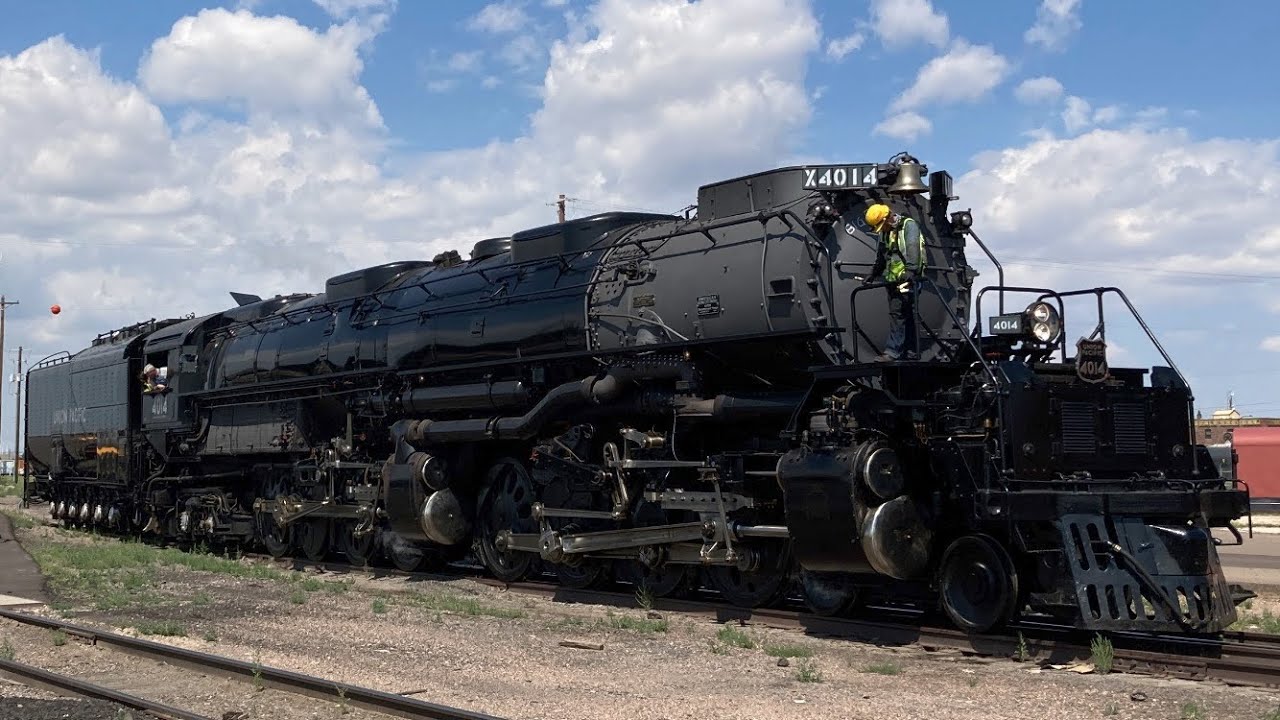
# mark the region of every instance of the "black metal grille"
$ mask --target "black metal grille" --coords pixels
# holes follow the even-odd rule
[[[1113,407],[1114,443],[1116,454],[1146,454],[1148,449],[1147,436],[1146,407],[1141,403],[1117,403]]]
[[[1063,449],[1065,453],[1080,453],[1093,454],[1097,452],[1096,429],[1094,407],[1092,403],[1084,402],[1063,402],[1060,415]]]

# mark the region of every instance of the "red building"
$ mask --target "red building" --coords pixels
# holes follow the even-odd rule
[[[1233,434],[1232,445],[1237,457],[1236,476],[1239,480],[1248,485],[1251,500],[1280,498],[1280,427],[1263,426],[1261,427],[1237,427]]]

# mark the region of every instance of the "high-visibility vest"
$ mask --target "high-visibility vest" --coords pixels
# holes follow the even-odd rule
[[[904,218],[899,227],[889,232],[886,242],[887,257],[884,277],[887,282],[899,282],[907,273],[907,269],[911,268],[917,274],[924,272],[926,257],[924,234],[916,226],[918,241],[914,247],[907,247],[906,230],[909,224],[916,224],[912,218]]]

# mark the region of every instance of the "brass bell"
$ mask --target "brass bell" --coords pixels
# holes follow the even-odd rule
[[[899,194],[908,195],[926,192],[928,188],[921,179],[922,166],[915,162],[906,161],[899,164],[897,179],[887,192],[893,194]]]

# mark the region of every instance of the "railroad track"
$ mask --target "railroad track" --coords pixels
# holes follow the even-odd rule
[[[928,650],[949,649],[980,656],[1032,660],[1040,663],[1061,664],[1090,661],[1092,654],[1090,639],[1073,628],[1036,622],[1021,622],[1005,634],[971,635],[950,627],[931,626],[920,613],[897,607],[872,607],[868,617],[856,619],[815,616],[797,608],[803,604],[791,602],[790,607],[748,609],[710,600],[655,598],[652,609],[705,617],[720,622],[733,622],[800,631],[809,634],[891,646],[918,646]],[[1176,636],[1151,636],[1135,633],[1111,633],[1109,638],[1113,648],[1112,670],[1197,680],[1213,680],[1235,685],[1280,687],[1280,636],[1255,633],[1230,632],[1217,639],[1189,639]],[[365,567],[336,562],[248,553],[249,557],[296,569],[317,568],[325,571],[431,580],[454,580],[463,577],[497,588],[539,596],[558,602],[605,605],[624,608],[640,607],[634,594],[616,591],[571,589],[551,582],[526,581],[506,583],[484,575],[482,569],[457,563],[435,572],[410,572],[387,567]],[[333,698],[332,682],[325,696]]]
[[[899,608],[870,608],[871,616],[864,619],[820,617],[792,607],[748,609],[706,600],[655,598],[652,609],[704,617],[717,621],[759,625],[882,645],[906,646],[915,645],[929,650],[950,649],[969,654],[1057,664],[1088,662],[1093,654],[1089,639],[1074,628],[1038,622],[1021,622],[1005,634],[971,635],[953,628],[931,626],[915,613]],[[1213,680],[1235,685],[1280,687],[1280,636],[1257,633],[1229,632],[1216,639],[1189,639],[1177,636],[1119,632],[1108,635],[1114,651],[1111,670],[1196,680]],[[482,575],[478,569],[450,566],[454,571],[408,572],[390,568],[369,568],[340,563],[254,555],[298,569],[312,567],[329,571],[431,580],[464,577],[494,587],[537,596],[559,602],[639,608],[635,595],[618,591],[570,589],[550,582],[527,581],[507,583]]]
[[[501,720],[495,716],[286,670],[127,636],[42,616],[0,609],[0,618],[31,626],[60,631],[87,642],[147,659],[233,679],[251,681],[263,687],[344,704],[349,707],[405,718],[439,720]],[[26,684],[39,686],[61,693],[110,701],[164,718],[179,720],[208,720],[206,717],[72,677],[57,674],[37,667],[0,659],[0,672]]]

